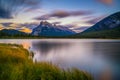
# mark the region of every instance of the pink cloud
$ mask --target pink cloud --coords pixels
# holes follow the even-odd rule
[[[86,22],[86,23],[91,24],[95,24],[106,17],[106,15],[101,15],[103,16],[96,17],[87,21]]]
[[[113,0],[97,0],[100,2],[106,5],[112,5],[113,4]]]
[[[82,10],[74,11],[69,11],[61,10],[57,10],[52,12],[48,14],[47,14],[34,18],[36,20],[48,20],[53,17],[58,18],[64,18],[72,16],[82,16],[94,14],[94,12],[92,11],[80,11]]]

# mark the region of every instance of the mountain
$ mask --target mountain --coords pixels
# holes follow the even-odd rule
[[[97,31],[84,33],[80,33],[73,36],[71,37],[80,38],[120,38],[120,27],[118,27],[113,29],[107,30]]]
[[[17,30],[11,29],[2,29],[4,30],[0,30],[0,37],[4,36],[2,37],[9,36],[7,37],[14,36],[24,36],[29,34],[22,32],[21,32]]]
[[[94,25],[81,33],[79,33],[75,35],[74,36],[74,37],[89,38],[120,38],[120,12],[118,12],[116,13],[111,15],[105,18]]]
[[[113,29],[117,27],[120,27],[120,12],[118,12],[109,16],[97,23],[93,26],[82,32],[83,33],[92,32],[97,31],[108,30]]]
[[[66,27],[62,26],[57,26],[54,24],[52,24],[46,21],[43,22],[42,20],[40,23],[40,25],[33,29],[32,33],[31,34],[35,36],[66,36],[75,34],[75,32],[71,30]]]

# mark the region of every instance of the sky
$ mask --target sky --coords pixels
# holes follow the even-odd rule
[[[99,21],[108,16],[112,14],[120,11],[119,4],[120,4],[120,0],[0,0],[0,30],[5,29],[14,29],[29,33],[31,32],[33,28],[37,27],[38,24],[39,26],[40,21],[45,20],[51,23],[53,23],[59,25],[63,25],[68,28],[77,32],[80,32],[90,27]]]

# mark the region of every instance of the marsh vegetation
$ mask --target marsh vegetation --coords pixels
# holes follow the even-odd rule
[[[10,44],[0,44],[0,80],[93,80],[90,74],[88,73],[75,68],[71,69],[66,69],[66,70],[59,68],[59,66],[51,64],[52,63],[45,62],[33,63],[32,60],[28,59],[29,52],[27,51],[29,50],[24,49],[22,45]]]

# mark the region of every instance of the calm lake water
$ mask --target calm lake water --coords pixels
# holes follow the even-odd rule
[[[90,73],[98,80],[120,80],[120,40],[95,39],[2,39],[1,38],[0,43],[11,43],[20,44],[24,46],[24,48],[32,50],[34,53],[33,61],[35,62],[36,60],[37,62],[44,61],[48,61],[60,66],[62,68],[71,68],[75,67],[81,69],[79,70],[84,70]]]

